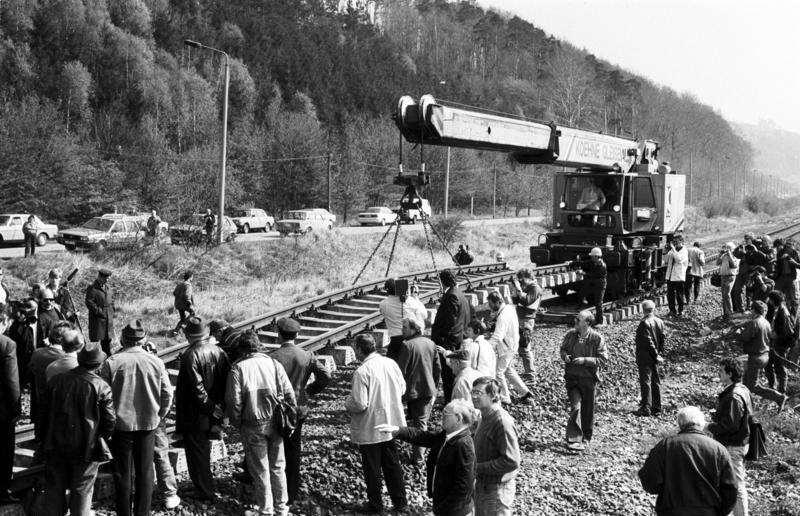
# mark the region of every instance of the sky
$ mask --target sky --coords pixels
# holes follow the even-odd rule
[[[598,57],[682,93],[690,93],[719,112],[729,121],[755,124],[770,120],[780,128],[800,134],[800,2],[793,0],[477,0],[480,5],[515,14],[548,33],[587,50]]]

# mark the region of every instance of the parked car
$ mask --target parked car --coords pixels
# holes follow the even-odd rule
[[[101,217],[115,219],[122,215],[130,216],[137,219],[144,230],[147,231],[147,223],[152,213],[138,212],[131,212],[126,214],[112,213],[102,214]],[[165,237],[169,231],[169,223],[162,219],[158,226],[158,231],[157,233],[159,237]]]
[[[171,244],[197,245],[205,243],[207,238],[204,221],[206,215],[202,213],[197,213],[192,215],[192,220],[188,223],[173,225],[170,231]],[[236,225],[230,217],[225,215],[223,225],[223,240],[226,242],[232,242],[236,237],[238,229]],[[214,237],[216,239],[218,217],[215,214],[215,223],[213,231]]]
[[[330,230],[333,226],[333,222],[330,218],[331,215],[325,210],[307,209],[287,212],[287,218],[277,221],[277,229],[283,237],[291,233],[296,234],[301,234],[326,229]]]
[[[265,210],[256,208],[249,208],[235,211],[232,219],[240,233],[248,233],[254,230],[262,230],[265,232],[271,231],[275,224],[274,218],[267,214]]]
[[[362,225],[368,225],[373,224],[382,226],[387,224],[391,224],[395,223],[398,217],[397,213],[393,212],[389,207],[370,207],[364,212],[359,213],[356,220]]]
[[[405,223],[416,224],[417,220],[422,220],[423,214],[430,218],[432,212],[429,201],[427,199],[416,197],[413,201],[407,200],[401,200],[400,207],[397,211],[401,223]]]
[[[329,221],[333,225],[336,221],[336,215],[332,214],[326,209],[317,208],[315,209],[304,209],[304,211],[312,211],[320,214],[325,219]]]
[[[138,217],[120,214],[107,214],[100,217],[95,217],[78,227],[60,231],[57,241],[65,246],[66,250],[100,250],[126,248],[140,244],[146,236],[146,232]]]
[[[0,214],[0,243],[24,242],[24,236],[22,230],[23,224],[28,220],[29,214]],[[38,217],[34,215],[39,231],[37,234],[36,243],[37,246],[44,246],[47,242],[49,238],[55,238],[58,234],[58,227],[54,224],[44,224]]]

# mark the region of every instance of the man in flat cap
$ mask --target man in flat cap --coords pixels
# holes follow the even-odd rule
[[[44,449],[46,457],[46,506],[55,514],[65,514],[67,507],[72,515],[90,514],[93,490],[100,462],[109,458],[102,454],[105,442],[112,437],[116,421],[115,409],[110,386],[96,374],[107,356],[96,346],[89,349],[83,349],[77,356],[78,367],[58,375],[52,379],[42,400],[44,419],[43,424],[45,432]],[[70,493],[68,504],[66,494],[68,489]],[[72,431],[63,431],[66,427]]]
[[[187,468],[195,490],[191,498],[212,502],[215,498],[215,487],[211,470],[210,457],[211,447],[209,434],[212,426],[219,425],[224,414],[223,408],[227,375],[230,369],[228,358],[221,348],[211,341],[209,327],[201,318],[193,316],[187,319],[184,333],[190,345],[181,358],[176,388],[176,431],[182,435],[186,454]]]
[[[161,420],[168,414],[172,399],[172,388],[164,362],[155,355],[142,348],[147,338],[140,319],[127,324],[121,334],[122,350],[108,358],[101,369],[100,374],[111,386],[116,410],[116,422],[112,442],[113,465],[117,516],[132,516],[131,506],[133,501],[133,511],[137,516],[150,514],[154,477],[154,450],[156,430]],[[135,470],[135,486],[133,479]]]
[[[307,402],[307,395],[314,395],[320,392],[327,386],[331,379],[331,372],[311,353],[296,346],[295,340],[301,328],[299,323],[295,320],[290,318],[280,318],[277,323],[278,334],[281,347],[271,354],[272,358],[283,365],[285,371],[293,388],[298,407],[298,417],[297,426],[290,436],[284,438],[284,448],[286,460],[286,472],[288,496],[288,501],[290,505],[297,500],[300,478],[301,436],[302,426],[309,413],[309,408]],[[307,386],[310,376],[313,372],[315,381]]]
[[[90,342],[100,342],[102,349],[107,355],[111,355],[111,342],[114,336],[114,317],[115,307],[112,289],[108,285],[108,279],[113,273],[107,269],[100,269],[97,278],[86,290],[85,303],[88,309],[89,337]]]

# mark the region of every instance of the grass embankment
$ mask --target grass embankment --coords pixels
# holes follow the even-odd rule
[[[36,260],[20,258],[7,261],[4,266],[7,271],[6,284],[15,296],[22,296],[30,284],[45,280],[50,267],[60,267],[67,274],[75,268],[80,268],[71,286],[76,303],[83,312],[83,292],[94,279],[99,268],[107,267],[115,271],[110,282],[116,293],[118,311],[116,321],[118,330],[129,320],[140,318],[158,345],[167,345],[167,332],[174,327],[178,316],[169,313],[173,303],[172,290],[187,269],[195,272],[195,297],[198,314],[205,319],[221,318],[233,322],[244,320],[305,299],[350,286],[381,238],[382,234],[345,235],[339,229],[328,233],[260,242],[244,242],[207,249],[176,246],[152,247],[134,251],[84,255],[65,253],[37,255]],[[510,265],[516,268],[530,266],[529,249],[547,229],[530,221],[503,225],[481,225],[462,228],[450,245],[453,252],[461,241],[468,243],[477,263],[493,261],[497,252],[501,251]],[[691,208],[686,211],[688,239],[715,244],[725,240],[739,240],[744,231],[762,228],[768,224],[778,225],[778,220],[763,214],[750,214],[737,218],[705,218],[700,210]],[[390,274],[400,274],[434,268],[423,232],[401,231],[395,251]],[[364,271],[360,282],[384,278],[393,236],[389,235]],[[452,261],[442,248],[434,245],[434,257],[437,268],[451,267]]]
[[[38,255],[36,259],[13,259],[4,264],[7,274],[5,282],[15,297],[23,295],[32,283],[45,281],[49,268],[59,267],[67,274],[76,267],[80,269],[70,286],[77,305],[84,313],[83,292],[95,278],[99,268],[106,267],[114,271],[110,281],[117,298],[117,331],[129,320],[140,318],[158,345],[166,345],[166,333],[174,327],[178,316],[168,313],[173,304],[172,290],[187,269],[195,272],[195,298],[198,314],[205,319],[220,318],[233,322],[244,320],[293,303],[351,285],[383,234],[347,235],[338,230],[328,233],[260,242],[244,242],[207,249],[176,246],[150,247],[134,251],[84,255],[65,253]],[[475,263],[490,262],[499,250],[513,266],[525,266],[528,262],[528,248],[545,229],[528,222],[504,226],[481,225],[465,228],[456,242],[467,242],[475,256]],[[423,232],[401,231],[394,253],[390,274],[400,274],[434,268]],[[359,282],[384,278],[392,241],[393,234],[386,239],[365,270]],[[437,268],[451,267],[452,261],[444,250],[435,245],[434,256]]]

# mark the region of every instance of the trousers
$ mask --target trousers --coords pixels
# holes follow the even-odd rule
[[[434,397],[424,397],[422,398],[407,400],[407,426],[423,430],[427,430],[428,426],[428,422],[434,402]],[[412,460],[417,461],[422,460],[422,447],[414,446],[412,449]]]
[[[285,468],[286,464],[282,437],[276,434],[270,424],[260,426],[242,426],[241,430],[245,454],[245,462],[253,480],[255,502],[259,507],[260,513],[267,515],[287,516],[288,512]]]
[[[579,299],[588,301],[590,297],[595,305],[595,321],[598,325],[603,323],[603,301],[607,284],[607,280],[603,278],[601,279],[589,279],[585,280],[578,294]]]
[[[516,358],[516,353],[506,353],[497,357],[496,374],[496,378],[500,385],[500,398],[503,403],[511,403],[511,395],[509,387],[514,390],[517,395],[522,396],[529,392],[528,388],[522,380],[514,367]]]
[[[131,516],[131,506],[133,501],[133,513],[137,516],[149,516],[151,509],[151,503],[154,480],[154,470],[153,466],[154,456],[155,430],[143,431],[123,431],[115,430],[111,444],[113,459],[113,474],[115,487],[116,511],[118,516]]]
[[[655,412],[661,412],[661,406],[660,377],[656,363],[651,364],[638,364],[640,388],[641,396],[640,407],[649,409]]]
[[[570,405],[570,413],[567,424],[566,435],[566,440],[571,443],[579,443],[583,440],[591,441],[593,434],[596,383],[593,378],[571,375],[565,376],[567,393]]]
[[[169,458],[169,441],[166,432],[166,424],[163,419],[156,431],[154,438],[154,460],[157,483],[160,493],[165,497],[176,495],[178,489],[174,471]]]
[[[484,483],[479,478],[476,482],[474,494],[475,516],[511,516],[513,506],[515,499],[515,490],[516,484],[515,479],[499,483]]]
[[[51,516],[63,516],[68,508],[71,516],[89,516],[91,508],[94,487],[99,467],[99,462],[85,462],[79,459],[52,454],[47,456],[45,472],[46,491],[45,495],[46,505]],[[66,494],[66,490],[70,491],[68,503]]]
[[[728,316],[732,314],[734,310],[732,299],[732,290],[735,280],[734,276],[720,276],[721,282],[721,291],[723,316]]]
[[[0,495],[4,494],[8,488],[12,477],[15,452],[15,425],[13,421],[9,420],[0,420]]]
[[[732,291],[732,297],[733,311],[742,312],[749,308],[749,304],[745,288],[748,280],[748,274],[738,274],[735,279]]]
[[[300,471],[302,448],[302,427],[305,419],[298,419],[297,426],[290,436],[283,438],[286,465],[285,472],[287,485],[288,503],[290,505],[296,501],[298,496],[300,481]]]
[[[383,506],[381,494],[382,486],[381,479],[385,479],[387,489],[395,508],[403,508],[408,505],[402,468],[400,464],[395,440],[359,446],[367,490],[367,498],[371,505],[377,508]]]
[[[765,373],[769,389],[775,387],[777,391],[785,394],[787,378],[786,365],[784,361],[787,354],[788,348],[782,347],[780,348],[771,348],[769,352],[769,360],[765,368]]]
[[[687,304],[690,300],[692,292],[693,294],[693,299],[695,303],[699,297],[700,287],[702,277],[693,275],[687,273],[685,282],[684,297]]]
[[[207,430],[202,432],[183,432],[183,439],[188,472],[197,494],[204,498],[214,498],[215,488],[211,470],[210,456],[211,448]]]
[[[731,458],[731,463],[734,475],[737,485],[737,495],[736,504],[733,510],[733,516],[748,516],[748,496],[746,488],[745,475],[746,477],[744,460],[749,448],[748,443],[743,446],[725,446]]]
[[[766,366],[769,358],[768,352],[761,355],[749,355],[745,372],[743,378],[743,384],[753,393],[776,403],[780,403],[783,398],[783,394],[773,389],[762,387],[759,383],[759,376]]]
[[[535,355],[533,347],[533,332],[535,324],[535,319],[519,319],[519,326],[520,337],[519,346],[519,355],[522,361],[524,374],[533,374],[535,371]]]
[[[684,290],[685,288],[684,281],[668,281],[667,286],[667,292],[668,304],[670,313],[675,313],[682,314],[684,307]],[[677,313],[676,310],[676,302],[677,304]]]

